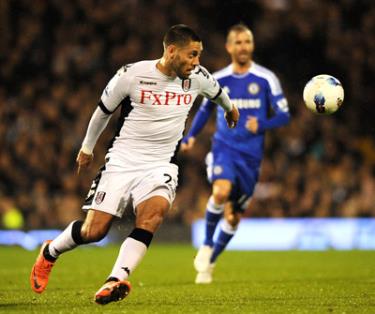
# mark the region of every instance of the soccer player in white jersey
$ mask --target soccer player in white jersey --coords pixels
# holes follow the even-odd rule
[[[122,244],[118,257],[105,283],[95,294],[95,301],[100,304],[105,304],[123,299],[129,292],[131,287],[127,279],[143,258],[156,230],[159,226],[174,200],[177,183],[178,167],[173,163],[183,132],[186,118],[196,97],[200,94],[211,99],[225,110],[225,118],[230,128],[235,127],[240,115],[236,107],[232,105],[226,92],[222,90],[218,83],[199,63],[202,46],[201,40],[193,30],[185,25],[175,25],[168,30],[163,39],[164,51],[161,60],[141,61],[121,68],[104,89],[100,102],[92,116],[77,159],[79,171],[88,166],[93,158],[93,150],[98,138],[106,126],[112,113],[121,106],[121,126],[106,156],[106,162],[94,180],[83,207],[87,212],[85,221],[73,221],[56,239],[44,242],[30,275],[30,282],[33,290],[41,294],[46,288],[50,271],[59,255],[80,245],[98,241],[106,235],[114,217],[121,217],[127,204],[131,201],[136,213],[135,227]]]
[[[218,257],[224,250],[235,234],[243,213],[248,206],[258,179],[263,154],[265,131],[282,126],[289,122],[290,117],[287,102],[284,96],[278,79],[271,71],[253,61],[252,56],[254,48],[253,34],[248,27],[242,24],[232,26],[228,33],[226,47],[232,61],[230,65],[214,74],[219,83],[228,93],[233,103],[237,105],[240,112],[240,119],[235,130],[227,129],[223,120],[221,109],[217,109],[217,127],[213,139],[212,149],[206,160],[209,181],[212,182],[212,194],[207,204],[205,224],[205,239],[194,261],[197,274],[195,282],[199,284],[208,284],[212,282],[212,274]],[[192,148],[196,137],[205,124],[216,105],[208,99],[204,101],[193,121],[191,129],[183,141],[181,148],[186,151]],[[226,203],[227,205],[217,239],[213,240],[214,233],[222,216]],[[273,115],[269,116],[271,110]]]

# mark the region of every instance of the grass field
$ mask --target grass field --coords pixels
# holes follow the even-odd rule
[[[220,258],[215,271],[215,282],[207,286],[198,286],[193,283],[195,274],[192,263],[195,252],[189,245],[153,245],[140,266],[131,277],[133,288],[131,294],[123,301],[103,306],[93,303],[93,296],[108,274],[117,255],[118,247],[114,246],[103,248],[92,247],[80,248],[63,256],[55,267],[47,290],[41,295],[34,294],[29,287],[28,281],[29,271],[38,252],[27,252],[20,248],[0,247],[0,276],[1,280],[0,299],[0,312],[7,313],[181,313],[375,313],[375,251],[284,252],[225,252]]]

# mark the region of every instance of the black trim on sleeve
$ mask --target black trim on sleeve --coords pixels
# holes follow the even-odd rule
[[[101,99],[98,104],[98,105],[100,108],[104,113],[109,115],[113,113],[113,112],[108,110],[103,103]]]
[[[214,100],[220,96],[222,92],[222,88],[220,88],[217,94],[212,98],[209,100]]]

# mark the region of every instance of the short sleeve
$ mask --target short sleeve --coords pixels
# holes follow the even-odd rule
[[[106,109],[110,112],[114,112],[123,99],[129,95],[131,80],[131,76],[128,70],[128,66],[122,66],[117,72],[109,82],[105,88],[101,96],[101,100]]]
[[[219,84],[215,78],[208,71],[208,70],[201,66],[198,66],[194,73],[199,82],[200,86],[200,94],[209,99],[214,99],[220,94],[221,90],[221,88]]]

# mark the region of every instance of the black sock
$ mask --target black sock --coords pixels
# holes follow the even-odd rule
[[[78,221],[78,220],[74,222],[72,226],[72,238],[73,240],[77,245],[84,244],[86,243],[82,237],[81,234],[81,230],[83,223],[83,221]]]
[[[153,233],[144,229],[139,228],[135,228],[129,235],[128,237],[130,237],[145,244],[148,248],[153,238]]]
[[[45,259],[51,262],[55,262],[57,258],[56,258],[51,255],[50,256],[49,249],[49,244],[47,244],[43,250],[43,255]]]

